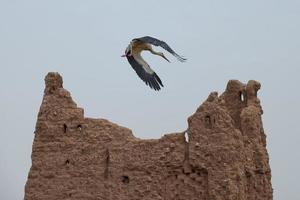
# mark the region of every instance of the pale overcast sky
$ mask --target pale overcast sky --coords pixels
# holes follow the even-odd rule
[[[238,79],[243,82],[254,79],[262,83],[262,88],[259,93],[264,111],[263,119],[272,173],[272,180],[274,191],[274,199],[279,200],[285,199],[296,200],[300,199],[299,187],[300,147],[299,117],[300,113],[299,75],[300,69],[300,0],[254,0],[250,1],[232,0],[215,0],[203,1],[199,0],[179,1],[175,0],[155,1],[129,0],[125,1],[67,0],[36,1],[0,0],[0,114],[1,131],[0,150],[0,199],[7,200],[22,199],[24,195],[24,188],[31,163],[31,151],[37,114],[41,103],[44,86],[44,76],[50,71],[57,71],[64,77],[64,88],[70,91],[78,106],[85,109],[85,116],[106,119],[132,129],[136,136],[142,138],[158,138],[167,133],[182,131],[187,127],[187,119],[206,98],[211,91],[223,92],[229,79]],[[125,59],[120,57],[131,39],[146,35],[157,37],[167,42],[174,50],[188,58],[188,62],[180,63],[170,55],[166,54],[172,63],[168,63],[160,58],[145,53],[144,56],[163,81],[165,86],[159,93],[149,89],[137,76]]]

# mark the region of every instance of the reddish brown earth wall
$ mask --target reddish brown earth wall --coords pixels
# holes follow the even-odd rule
[[[62,87],[62,77],[57,73],[49,73],[45,79],[46,86],[42,103],[38,116],[32,152],[32,163],[25,189],[25,200],[91,199],[130,200],[217,200],[272,200],[271,173],[266,145],[266,138],[261,121],[262,109],[256,92],[261,88],[259,83],[251,80],[246,85],[236,80],[229,81],[225,92],[220,96],[215,92],[211,93],[207,99],[188,120],[188,129],[184,132],[168,134],[159,139],[142,140],[134,137],[131,130],[110,122],[104,119],[93,119],[84,117],[83,109],[78,107],[71,97],[69,92]]]

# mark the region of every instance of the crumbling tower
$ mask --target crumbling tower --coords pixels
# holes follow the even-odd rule
[[[129,129],[119,126],[104,119],[93,119],[84,117],[83,109],[77,107],[69,92],[63,88],[62,77],[57,73],[49,73],[45,79],[46,86],[36,125],[35,136],[32,151],[32,163],[25,189],[25,200],[90,199],[119,200],[128,199],[195,200],[272,200],[271,174],[266,146],[266,139],[261,120],[262,110],[257,94],[261,84],[255,81],[249,81],[246,85],[236,80],[229,81],[225,92],[220,96],[215,92],[211,93],[207,99],[188,120],[188,129],[183,132],[168,134],[159,139],[144,140],[136,138]]]

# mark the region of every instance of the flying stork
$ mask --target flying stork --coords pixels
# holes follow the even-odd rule
[[[162,52],[157,52],[152,49],[152,45],[157,46],[159,46],[166,50],[174,56],[181,62],[187,61],[186,60],[186,59],[180,56],[172,50],[168,44],[163,41],[160,40],[149,36],[144,36],[146,37],[137,38],[133,39],[128,46],[125,51],[125,54],[121,57],[126,57],[128,61],[139,77],[148,85],[153,89],[156,90],[160,90],[161,88],[160,86],[164,87],[163,86],[162,82],[157,74],[153,71],[149,65],[141,56],[141,52],[145,50],[146,51],[150,51],[152,54],[160,56],[169,62],[170,62],[165,56]]]

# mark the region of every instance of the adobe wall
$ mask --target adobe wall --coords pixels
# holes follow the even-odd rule
[[[215,92],[211,93],[207,99],[188,120],[188,129],[184,132],[168,134],[159,139],[144,140],[134,137],[131,130],[103,119],[93,119],[84,117],[84,112],[82,108],[78,108],[68,91],[63,88],[62,77],[57,73],[50,72],[45,79],[46,86],[43,99],[38,116],[32,152],[32,163],[25,189],[25,200],[89,199],[120,200],[131,199],[160,200],[200,200],[272,200],[271,173],[266,145],[266,139],[261,120],[262,110],[257,94],[261,84],[251,80],[246,85],[236,80],[229,81],[225,92],[220,96]]]

